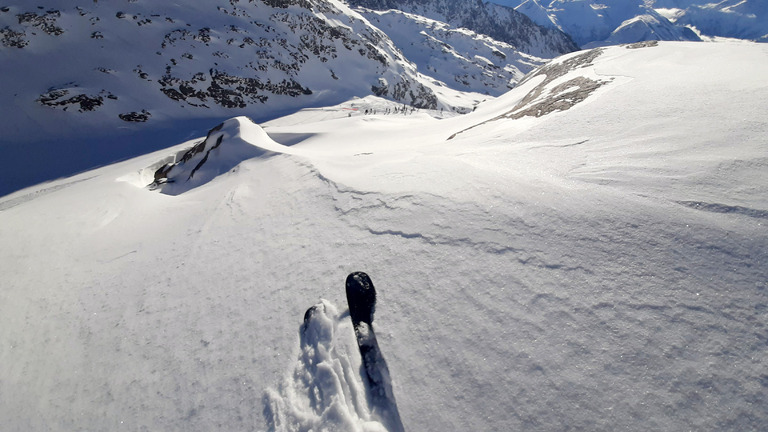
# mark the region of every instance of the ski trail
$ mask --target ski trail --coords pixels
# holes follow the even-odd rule
[[[264,415],[269,431],[281,432],[336,431],[363,432],[388,432],[380,422],[374,420],[367,402],[366,391],[360,373],[362,365],[352,324],[346,314],[342,318],[333,304],[324,300],[308,310],[299,331],[300,345],[298,357],[290,372],[275,389],[267,389],[264,398]]]

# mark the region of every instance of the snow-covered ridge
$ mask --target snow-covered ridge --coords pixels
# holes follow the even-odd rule
[[[167,194],[176,195],[197,187],[210,181],[219,175],[226,173],[235,168],[243,161],[257,157],[266,157],[272,154],[279,154],[287,152],[288,148],[272,140],[262,128],[246,117],[238,117],[226,121],[211,129],[204,140],[199,141],[190,148],[171,156],[169,161],[163,161],[142,171],[142,173],[149,171],[152,175],[152,182],[141,186],[147,186],[151,189],[158,189]],[[146,182],[146,174],[140,177]]]
[[[513,7],[540,25],[556,28],[570,34],[581,47],[601,46],[652,40],[683,40],[692,41],[717,37],[737,38],[764,42],[768,33],[768,8],[762,0],[732,0],[713,2],[702,0],[609,0],[595,1],[573,0],[490,0],[491,2]]]
[[[540,57],[550,58],[576,50],[577,46],[570,37],[558,30],[545,26],[539,26],[524,15],[510,8],[478,0],[348,0],[349,4],[366,8],[383,11],[394,9],[422,16],[444,22],[456,27],[466,28],[514,46],[524,53]]]
[[[407,59],[415,63],[419,71],[443,83],[444,86],[470,92],[479,92],[497,96],[507,91],[520,81],[524,75],[543,63],[544,59],[522,53],[514,46],[462,28],[455,28],[445,23],[396,10],[380,11],[359,8],[358,11],[375,26],[388,32],[393,41],[402,51]]]
[[[569,34],[581,47],[590,47],[639,42],[648,40],[695,41],[699,40],[698,36],[688,28],[676,25],[654,9],[651,3],[639,0],[625,1],[603,1],[599,2],[585,1],[556,0],[549,2],[536,0],[527,0],[523,1],[512,1],[516,10],[527,15],[539,24],[552,26]]]

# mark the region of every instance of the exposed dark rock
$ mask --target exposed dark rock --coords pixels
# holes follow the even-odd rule
[[[466,131],[490,122],[505,119],[517,119],[527,116],[539,117],[553,112],[566,110],[583,101],[597,89],[608,81],[600,81],[581,76],[570,80],[548,89],[550,83],[574,70],[590,66],[594,60],[605,51],[601,48],[596,48],[571,57],[563,61],[556,61],[545,65],[528,75],[520,84],[524,83],[536,77],[545,76],[544,80],[536,86],[511,110],[506,113],[458,132],[450,136],[449,140]]]
[[[649,47],[653,47],[658,46],[658,41],[656,40],[651,40],[647,41],[643,41],[630,44],[623,45],[625,48],[630,49],[635,49]]]
[[[200,154],[205,153],[203,157],[190,172],[185,181],[191,180],[195,174],[207,161],[211,151],[219,147],[223,140],[223,135],[220,135],[213,141],[213,135],[224,127],[224,122],[209,130],[205,139],[196,143],[193,147],[187,150],[177,158],[175,162],[168,163],[155,170],[153,183],[148,186],[151,191],[166,183],[170,183],[177,180],[171,172],[177,167],[182,167],[196,156]],[[179,176],[178,172],[175,176]]]
[[[10,47],[23,48],[29,44],[25,33],[16,31],[8,27],[0,29],[0,43],[6,47]]]
[[[596,48],[560,62],[550,63],[541,67],[535,72],[526,77],[521,83],[522,84],[533,78],[544,75],[545,79],[532,90],[510,111],[503,116],[515,119],[525,116],[539,117],[560,110],[565,110],[582,101],[605,82],[597,81],[584,77],[579,77],[549,89],[549,97],[531,106],[530,104],[544,93],[550,83],[574,70],[592,65],[593,60],[602,54],[604,50],[600,48]]]
[[[543,100],[537,103],[510,114],[508,118],[517,119],[525,116],[540,117],[556,111],[564,111],[583,101],[598,88],[606,82],[598,81],[583,77],[578,77],[561,84],[550,89],[550,96]]]
[[[71,89],[52,89],[41,95],[37,100],[40,104],[51,107],[60,107],[65,111],[71,106],[77,106],[79,112],[94,111],[104,103],[104,96],[114,99],[117,97],[103,90],[99,95],[89,95],[82,93],[69,97],[66,97],[71,94]]]
[[[203,73],[198,73],[190,80],[183,80],[167,74],[159,82],[164,87],[160,90],[169,98],[179,101],[185,101],[194,106],[199,106],[198,103],[210,100],[219,105],[228,108],[244,108],[250,103],[263,103],[268,100],[269,94],[296,97],[302,95],[309,95],[313,92],[292,79],[285,79],[278,83],[273,83],[269,80],[263,82],[256,78],[236,76],[216,70],[209,71],[210,82],[204,89],[200,89],[199,84],[208,81]]]
[[[152,116],[149,112],[145,110],[140,111],[142,112],[134,112],[119,114],[119,118],[124,121],[129,122],[146,122]]]
[[[381,97],[389,98],[407,103],[416,108],[433,109],[437,109],[437,97],[431,90],[418,83],[413,83],[407,80],[403,76],[402,80],[390,86],[384,79],[380,80],[379,85],[374,85],[371,89],[374,94]]]
[[[57,23],[57,18],[61,17],[60,11],[56,10],[48,10],[44,15],[39,15],[33,12],[22,13],[17,15],[19,24],[28,24],[40,29],[47,34],[57,36],[63,34],[64,30],[56,25]]]
[[[308,9],[312,7],[312,4],[307,0],[262,0],[263,3],[269,6],[274,7],[283,8],[287,8],[294,5],[304,8]]]

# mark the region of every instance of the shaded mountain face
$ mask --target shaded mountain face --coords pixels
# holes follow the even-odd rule
[[[477,0],[347,0],[350,5],[376,10],[387,10],[394,9],[445,22],[454,26],[466,28],[512,45],[521,51],[536,56],[550,58],[577,50],[577,46],[570,37],[555,29],[539,26],[524,15],[511,8]]]

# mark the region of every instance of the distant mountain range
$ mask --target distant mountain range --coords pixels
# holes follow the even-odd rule
[[[84,131],[138,130],[195,119],[221,119],[245,114],[260,122],[304,108],[334,105],[360,96],[375,95],[410,106],[464,113],[472,110],[479,101],[505,93],[527,74],[550,59],[585,47],[653,40],[698,40],[714,36],[733,37],[764,41],[768,32],[765,1],[747,0],[707,4],[694,0],[585,0],[577,1],[555,0],[305,0],[202,0],[183,5],[170,2],[72,0],[42,0],[0,6],[0,76],[6,84],[0,88],[0,128],[4,131],[1,145],[81,136]]]
[[[550,58],[578,49],[568,36],[559,31],[540,26],[514,10],[477,1],[439,0],[425,3],[420,15],[395,11],[383,13],[348,5],[340,0],[205,0],[183,5],[164,2],[113,2],[40,0],[35,3],[0,7],[0,75],[7,84],[0,91],[2,125],[6,139],[19,142],[78,133],[84,129],[127,127],[193,118],[223,118],[244,113],[258,119],[267,119],[305,107],[331,105],[372,94],[416,107],[466,112],[486,95],[497,96],[509,90],[527,73]],[[451,12],[440,17],[439,10]]]
[[[510,7],[526,15],[538,24],[563,31],[568,34],[582,47],[588,47],[638,42],[645,40],[700,40],[715,37],[736,38],[764,42],[768,41],[768,2],[761,0],[723,0],[715,2],[699,0],[488,0],[493,3]]]

